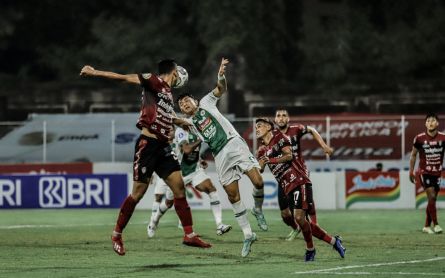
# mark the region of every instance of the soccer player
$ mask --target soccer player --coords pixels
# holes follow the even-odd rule
[[[289,138],[279,131],[274,129],[273,123],[268,118],[257,118],[255,127],[257,138],[261,139],[262,145],[258,151],[259,163],[263,171],[266,165],[267,165],[276,179],[279,185],[283,190],[288,202],[288,207],[292,210],[295,220],[301,228],[306,245],[305,261],[314,261],[316,253],[312,239],[312,235],[330,244],[340,255],[344,259],[345,251],[339,236],[333,237],[327,233],[316,223],[307,218],[307,214],[313,202],[312,184],[308,176],[308,172],[304,163],[301,157],[294,157]]]
[[[410,171],[409,173],[411,182],[415,183],[422,186],[427,194],[428,202],[426,209],[426,220],[422,231],[429,234],[442,233],[443,229],[439,226],[437,218],[436,201],[440,186],[442,167],[444,158],[445,138],[445,134],[438,131],[439,123],[439,117],[435,114],[431,113],[426,116],[426,132],[419,133],[414,139],[410,160]],[[419,161],[418,170],[415,172],[414,170],[416,159],[418,152],[419,154]],[[433,229],[431,229],[431,224],[433,224]]]
[[[264,186],[262,177],[259,171],[259,165],[257,161],[250,151],[246,143],[238,133],[230,122],[221,114],[216,106],[217,102],[220,98],[227,90],[227,85],[225,75],[225,68],[228,60],[223,58],[219,69],[218,76],[217,87],[205,96],[198,102],[191,94],[183,94],[179,96],[178,103],[182,113],[190,117],[189,120],[193,125],[191,130],[198,135],[203,142],[207,143],[215,158],[216,168],[220,182],[223,186],[233,207],[236,219],[244,234],[244,239],[242,251],[242,257],[246,257],[250,252],[252,243],[258,238],[252,231],[246,213],[246,209],[240,198],[238,181],[244,173],[246,174],[254,185],[253,194],[255,206],[251,211],[256,217],[259,227],[265,231],[268,229],[262,210],[262,206],[264,198]]]
[[[222,222],[222,211],[219,196],[209,176],[205,173],[204,169],[207,167],[207,163],[203,160],[200,161],[200,157],[199,155],[202,141],[197,136],[192,133],[190,133],[181,128],[176,128],[174,144],[176,147],[179,158],[184,184],[191,184],[195,189],[208,195],[210,200],[210,204],[217,228],[216,231],[217,235],[222,235],[230,231],[232,227],[231,225],[227,225]],[[162,197],[162,193],[166,195],[165,203],[160,203],[156,213],[153,214],[147,227],[147,231],[148,237],[153,237],[154,235],[160,219],[165,212],[173,205],[172,196],[169,189],[158,183],[155,189],[155,196]]]
[[[279,131],[286,135],[290,140],[294,158],[300,159],[304,165],[304,160],[301,153],[301,146],[300,141],[301,137],[308,133],[312,134],[313,138],[317,141],[327,155],[331,155],[333,153],[333,149],[328,146],[317,131],[317,130],[312,127],[299,124],[293,125],[289,125],[289,115],[287,110],[283,108],[278,108],[275,113],[275,123],[277,126]],[[300,231],[299,227],[295,228],[295,224],[292,220],[293,218],[291,212],[288,207],[286,199],[287,198],[280,187],[278,189],[278,199],[282,218],[285,223],[292,228],[292,230],[285,240],[289,241],[294,239]],[[312,222],[317,223],[315,204],[313,202],[308,212],[308,213]]]
[[[112,72],[97,70],[87,65],[82,68],[80,75],[99,77],[139,85],[143,88],[140,115],[136,126],[142,131],[136,143],[133,167],[133,186],[131,194],[126,198],[121,206],[116,225],[111,236],[114,251],[119,255],[125,255],[125,250],[122,239],[122,233],[132,215],[137,204],[142,198],[148,187],[151,176],[155,172],[167,183],[174,193],[175,210],[184,228],[183,244],[196,247],[207,248],[212,247],[209,243],[202,241],[198,235],[193,231],[193,224],[191,211],[185,196],[185,189],[178,161],[172,153],[169,143],[169,134],[173,129],[173,124],[187,126],[186,122],[176,117],[173,109],[174,105],[171,89],[178,83],[178,67],[174,60],[167,59],[158,63],[158,75],[150,73],[138,74],[120,74]]]

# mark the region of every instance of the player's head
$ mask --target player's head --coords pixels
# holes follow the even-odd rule
[[[263,118],[257,118],[255,121],[255,129],[257,138],[261,139],[262,138],[275,127],[272,121],[265,117],[261,117]]]
[[[171,59],[164,59],[166,60],[161,60],[158,64],[158,74],[161,75],[166,74],[170,74],[176,71],[177,64],[176,64],[175,60]]]
[[[436,131],[439,125],[439,119],[437,115],[438,114],[433,113],[429,113],[428,115],[427,113],[425,120],[426,120],[425,125],[427,129],[429,132],[433,132]]]
[[[283,129],[287,127],[289,123],[289,116],[288,112],[286,108],[277,108],[275,114],[275,124],[281,129]]]
[[[177,65],[175,61],[176,60],[170,59],[163,59],[165,60],[161,60],[158,64],[158,74],[160,75],[171,76],[171,84],[175,84],[178,77],[177,69]]]
[[[198,108],[198,104],[199,104],[198,100],[192,95],[188,93],[184,93],[180,95],[179,95],[177,99],[177,103],[182,113],[186,115],[191,116],[195,113]]]

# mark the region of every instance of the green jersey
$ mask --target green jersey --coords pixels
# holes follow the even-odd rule
[[[177,154],[180,162],[182,175],[184,177],[196,171],[200,157],[199,156],[200,149],[201,145],[198,145],[191,153],[187,154],[183,154],[181,151],[181,146],[184,144],[192,144],[198,140],[198,136],[192,133],[190,133],[180,128],[176,128],[175,135],[175,143],[177,150]]]
[[[219,97],[216,97],[212,91],[205,96],[200,101],[199,106],[197,111],[190,119],[193,125],[194,131],[200,136],[201,140],[207,143],[214,156],[216,156],[232,137],[240,136],[231,123],[221,114],[216,106]]]

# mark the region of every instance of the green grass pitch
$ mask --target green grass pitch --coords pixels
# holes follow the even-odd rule
[[[211,211],[193,211],[195,230],[213,244],[213,248],[205,250],[181,245],[182,231],[177,228],[177,215],[170,210],[162,220],[155,237],[149,240],[146,235],[146,226],[151,212],[144,210],[136,210],[124,234],[124,242],[128,253],[121,258],[112,251],[110,236],[118,211],[117,209],[95,210],[0,210],[0,277],[201,277],[334,277],[339,275],[349,277],[445,277],[445,234],[426,235],[420,232],[424,219],[424,210],[360,210],[318,211],[319,224],[332,235],[341,234],[347,249],[345,259],[341,259],[330,245],[315,239],[317,253],[315,262],[303,263],[304,245],[301,235],[291,243],[284,240],[290,229],[282,223],[278,209],[265,211],[270,229],[266,232],[259,231],[253,216],[249,216],[251,224],[259,239],[253,246],[252,253],[246,258],[241,258],[242,234],[231,211],[223,211],[224,222],[235,227],[227,234],[217,237]]]

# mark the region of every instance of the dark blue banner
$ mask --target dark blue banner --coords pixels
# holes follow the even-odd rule
[[[0,209],[5,208],[118,208],[128,194],[128,180],[126,174],[109,174],[97,175],[90,174],[86,175],[18,175],[4,176],[0,175]]]

